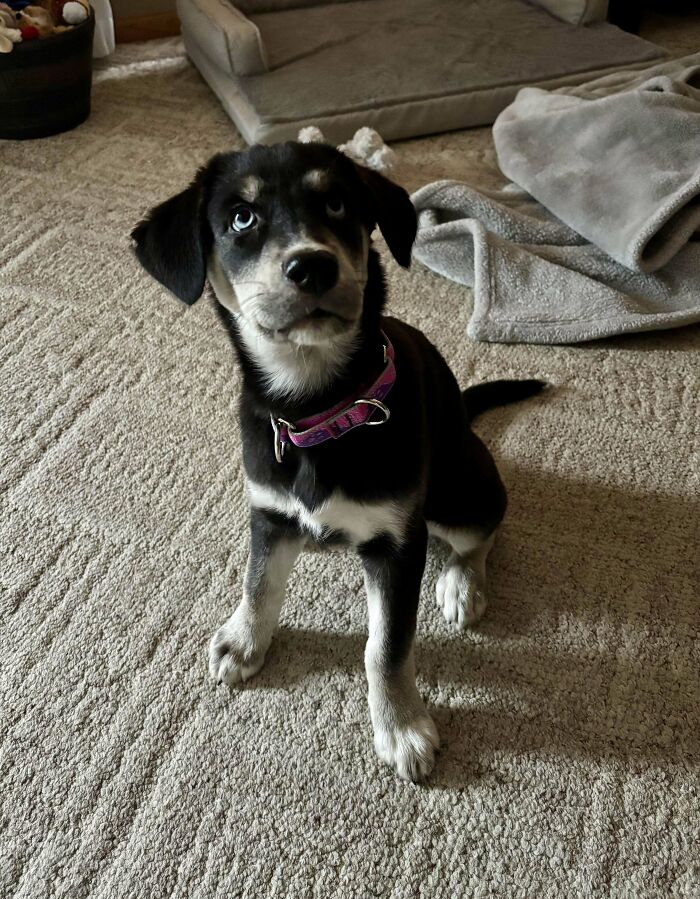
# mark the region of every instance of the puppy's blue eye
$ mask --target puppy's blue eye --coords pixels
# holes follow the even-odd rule
[[[248,207],[244,206],[240,206],[234,209],[231,222],[231,228],[238,233],[251,230],[256,225],[258,220],[254,211]]]
[[[345,206],[340,196],[332,195],[327,198],[326,207],[327,214],[332,218],[340,219],[344,217],[345,213]]]

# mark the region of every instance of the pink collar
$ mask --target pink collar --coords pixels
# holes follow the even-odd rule
[[[331,439],[336,439],[351,430],[361,425],[379,425],[384,423],[390,418],[390,411],[383,402],[396,381],[395,355],[393,347],[387,336],[382,331],[384,368],[378,379],[367,389],[362,388],[349,397],[327,411],[301,419],[293,424],[283,419],[271,416],[274,439],[275,456],[278,462],[282,461],[286,445],[290,442],[300,448],[311,447]],[[371,419],[378,409],[384,417],[373,421]]]

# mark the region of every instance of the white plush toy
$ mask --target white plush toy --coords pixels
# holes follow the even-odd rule
[[[380,135],[373,128],[363,127],[357,131],[351,140],[339,146],[338,150],[355,161],[381,173],[388,174],[395,165],[395,154],[384,142]],[[300,142],[305,143],[319,142],[327,143],[320,129],[314,126],[309,126],[302,129],[299,133],[298,138]]]
[[[18,43],[21,42],[21,33],[18,29],[10,28],[0,24],[0,53],[9,53],[13,48],[14,43]]]
[[[43,0],[43,6],[47,5],[51,12],[57,25],[74,26],[79,24],[86,20],[90,13],[90,5],[89,0]]]
[[[13,11],[8,7],[3,4],[0,10],[0,53],[9,53],[13,48],[13,44],[21,42],[21,32],[16,27],[16,20]]]
[[[71,0],[71,2],[66,2],[62,9],[62,15],[65,22],[70,25],[76,25],[81,23],[86,20],[89,15],[89,4],[86,2],[75,2],[75,0]]]

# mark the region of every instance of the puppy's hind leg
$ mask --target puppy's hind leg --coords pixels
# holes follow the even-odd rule
[[[229,620],[215,632],[209,647],[209,672],[214,679],[229,686],[245,681],[258,672],[262,666],[279,618],[288,576],[303,545],[303,539],[291,523],[287,524],[259,509],[251,508],[251,544],[242,600]]]
[[[481,531],[465,528],[447,528],[434,524],[429,524],[430,532],[444,540],[452,547],[452,553],[443,568],[436,585],[436,596],[438,605],[448,623],[454,624],[461,630],[479,621],[485,612],[487,604],[486,587],[486,560],[495,538],[495,531],[485,537]]]

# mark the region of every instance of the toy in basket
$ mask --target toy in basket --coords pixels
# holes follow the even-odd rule
[[[0,53],[8,53],[12,51],[15,44],[47,37],[62,32],[86,21],[90,15],[90,6],[88,0],[13,0],[0,1]]]
[[[92,48],[95,18],[87,0],[45,0],[41,3],[29,3],[22,0],[0,3],[0,139],[18,139],[44,137],[75,127],[89,116],[92,73]]]

